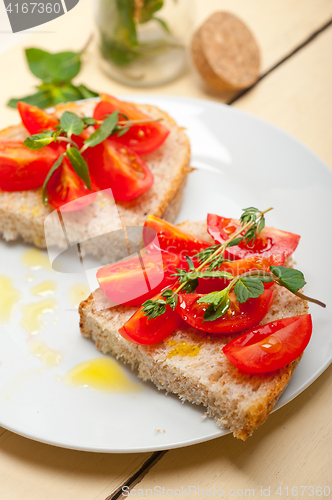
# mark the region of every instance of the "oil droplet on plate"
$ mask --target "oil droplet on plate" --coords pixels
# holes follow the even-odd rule
[[[132,383],[126,376],[115,360],[107,358],[97,358],[82,363],[75,367],[66,374],[65,381],[70,384],[81,387],[88,388],[98,391],[111,392],[129,392],[141,390],[141,385]]]
[[[26,251],[22,256],[22,263],[27,267],[33,270],[37,270],[42,269],[52,270],[52,268],[48,257],[46,253],[45,253],[40,250],[32,248]]]
[[[29,274],[25,276],[25,281],[30,283],[31,282],[35,281],[34,280],[34,276],[33,274]]]
[[[19,291],[14,288],[11,278],[4,276],[0,276],[0,324],[7,323],[10,319],[13,306],[17,303],[21,295]]]
[[[61,354],[58,352],[50,349],[42,342],[36,341],[30,344],[30,352],[36,356],[40,358],[47,367],[53,367],[58,365],[61,361]]]
[[[277,337],[271,336],[267,338],[264,343],[260,346],[263,351],[269,353],[275,353],[279,351],[282,347],[282,343]]]
[[[57,287],[57,285],[55,281],[49,280],[50,281],[45,281],[31,288],[31,291],[32,295],[43,297],[47,297],[48,296],[53,295]]]
[[[23,313],[23,317],[21,322],[21,326],[29,333],[32,335],[38,334],[41,330],[42,326],[41,320],[43,315],[49,313],[53,313],[57,305],[57,301],[53,299],[46,299],[39,302],[29,304],[22,307]]]
[[[74,284],[69,290],[69,299],[71,303],[73,306],[77,306],[90,295],[91,292],[88,286],[84,284]]]

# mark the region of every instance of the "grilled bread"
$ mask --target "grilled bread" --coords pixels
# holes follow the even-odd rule
[[[137,345],[126,340],[117,332],[137,309],[136,307],[118,306],[107,308],[107,298],[99,288],[89,298],[80,304],[80,327],[83,335],[92,339],[99,350],[106,354],[111,354],[138,371],[138,376],[145,381],[152,381],[159,389],[177,394],[181,400],[205,405],[208,415],[214,418],[218,427],[229,429],[238,438],[245,440],[252,434],[255,429],[265,421],[288,384],[301,356],[287,366],[267,374],[251,375],[242,374],[227,360],[222,351],[224,345],[235,338],[238,334],[229,335],[205,334],[183,323],[170,337],[155,345]],[[272,307],[262,323],[297,315],[306,314],[308,309],[307,302],[298,298],[286,289],[276,286]],[[209,240],[205,222],[193,223],[182,223],[181,228],[202,239]]]

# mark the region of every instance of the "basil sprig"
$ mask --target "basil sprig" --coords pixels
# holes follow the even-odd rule
[[[7,105],[11,107],[16,108],[18,102],[21,101],[43,108],[50,107],[62,102],[69,102],[87,98],[98,97],[97,93],[83,85],[76,85],[71,82],[80,73],[82,62],[82,56],[86,48],[79,52],[68,51],[56,53],[49,52],[36,48],[32,48],[26,49],[25,53],[28,65],[32,74],[42,81],[37,87],[37,92],[23,97],[10,99]]]

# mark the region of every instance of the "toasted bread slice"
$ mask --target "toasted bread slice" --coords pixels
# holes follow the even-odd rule
[[[103,239],[93,239],[97,235],[105,235],[123,226],[143,225],[148,213],[174,222],[180,208],[186,176],[189,170],[190,152],[190,145],[186,134],[168,114],[153,106],[145,105],[137,105],[141,110],[153,118],[161,117],[171,132],[165,142],[157,151],[143,156],[154,176],[154,184],[148,191],[135,199],[128,202],[117,202],[115,208],[113,200],[109,196],[99,193],[95,201],[85,209],[81,211],[67,214],[65,223],[68,239],[73,243],[86,241],[81,247],[88,253],[102,256],[107,244],[107,236]],[[35,190],[15,192],[5,192],[0,190],[0,233],[7,241],[16,239],[20,236],[26,241],[32,243],[38,247],[46,247],[44,228],[45,219],[52,211],[52,207],[45,207],[42,202],[41,188]],[[56,105],[55,112],[59,118],[66,109],[81,115],[92,116],[95,104],[92,100],[79,103],[71,103]],[[64,238],[62,224],[55,224],[48,236],[47,246],[54,244],[61,248],[66,249],[68,241]],[[23,126],[19,125],[0,131],[0,139],[24,140],[29,134]]]
[[[118,305],[104,310],[100,305],[107,304],[107,299],[99,288],[86,300],[79,305],[81,334],[94,340],[98,349],[105,354],[110,353],[138,370],[138,376],[145,381],[151,381],[160,389],[177,394],[182,401],[186,400],[196,404],[203,404],[207,409],[207,414],[214,418],[219,427],[231,430],[235,436],[243,440],[247,439],[255,429],[265,421],[288,384],[301,356],[285,367],[267,374],[257,375],[244,375],[226,359],[222,351],[223,346],[238,335],[207,335],[187,325],[176,330],[170,337],[155,345],[136,345],[125,339],[117,332],[138,308]],[[307,313],[308,308],[307,303],[284,289],[276,286],[272,307],[262,323],[266,323],[283,318]],[[200,238],[208,240],[206,232],[206,223],[191,223],[181,224],[182,228]]]

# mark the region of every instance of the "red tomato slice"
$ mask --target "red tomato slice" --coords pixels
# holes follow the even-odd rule
[[[246,373],[263,373],[273,371],[287,365],[296,359],[304,350],[308,344],[312,333],[312,323],[311,314],[298,316],[279,320],[254,328],[233,340],[224,347],[223,351],[228,360],[240,370]]]
[[[93,202],[96,196],[96,188],[92,180],[92,190],[89,190],[84,183],[77,175],[74,171],[68,159],[64,158],[62,165],[53,173],[47,185],[48,199],[50,205],[55,209],[61,208],[61,212],[72,212],[81,210]]]
[[[110,139],[108,139],[100,144],[86,151],[86,156],[91,174],[94,178],[97,185],[101,190],[111,188],[113,193],[114,199],[121,201],[128,201],[142,194],[152,186],[153,182],[153,175],[144,161],[133,151],[129,148]]]
[[[172,253],[180,253],[182,258],[185,259],[185,255],[189,255],[191,257],[210,245],[208,242],[199,239],[184,231],[183,231],[174,225],[160,218],[149,215],[144,225],[146,227],[154,229],[156,231],[161,249],[165,250]]]
[[[17,107],[21,117],[23,124],[30,134],[37,134],[43,130],[53,129],[59,124],[59,120],[55,118],[41,109],[35,106],[30,105],[21,101],[17,103]]]
[[[225,271],[230,273],[234,276],[238,276],[244,273],[256,270],[265,271],[269,271],[271,265],[283,265],[285,261],[280,257],[273,254],[268,257],[255,256],[237,260],[230,262],[225,262],[217,269],[220,271]],[[196,290],[196,293],[205,294],[224,289],[229,283],[229,281],[225,279],[215,278],[199,278],[199,285]],[[269,283],[264,283],[264,288],[270,288],[273,284],[273,282]]]
[[[6,191],[17,191],[34,189],[42,186],[48,172],[59,156],[58,152],[54,149],[47,146],[39,150],[33,151],[24,146],[23,142],[19,141],[14,141],[0,140],[0,189]]]
[[[181,317],[190,325],[199,330],[210,333],[228,334],[240,332],[253,327],[260,323],[270,309],[273,299],[273,290],[265,290],[262,295],[255,299],[250,299],[241,305],[237,300],[234,293],[230,293],[231,303],[229,308],[224,316],[214,321],[204,321],[204,314],[209,304],[197,303],[197,301],[202,295],[197,293],[191,294],[179,294],[179,301],[176,309]]]
[[[175,268],[181,267],[181,260],[179,255],[161,251],[153,253],[141,252],[141,257],[134,257],[103,267],[97,271],[97,279],[100,286],[103,291],[109,299],[118,304],[129,305],[140,305],[145,301],[151,298],[163,289],[167,287],[172,287],[176,281],[176,277],[170,276],[175,272]]]
[[[161,122],[154,122],[146,124],[131,126],[129,131],[120,137],[115,136],[111,137],[116,141],[129,147],[138,154],[146,154],[156,150],[163,144],[170,132]],[[94,119],[101,120],[105,119],[105,115],[110,114],[117,110],[125,115],[131,120],[144,120],[152,118],[142,112],[135,106],[129,103],[121,101],[109,95],[101,95],[101,102],[97,104],[94,113]],[[126,119],[120,116],[121,121]]]
[[[295,234],[268,227],[265,227],[257,237],[253,245],[240,243],[239,245],[227,248],[224,254],[226,258],[235,259],[242,259],[250,256],[259,255],[264,257],[268,257],[274,254],[277,263],[278,258],[282,262],[294,252],[299,242],[300,236]],[[240,221],[233,219],[226,218],[211,214],[208,214],[207,220],[208,232],[212,236],[216,243],[224,243],[236,231],[241,227]],[[281,264],[273,264],[276,265],[283,265]]]
[[[170,306],[166,306],[166,312],[154,319],[148,319],[140,307],[134,314],[119,331],[119,332],[124,338],[133,343],[146,345],[155,344],[163,340],[173,333],[181,324],[182,320],[177,311],[173,311]],[[161,292],[153,297],[154,301],[161,297]]]

